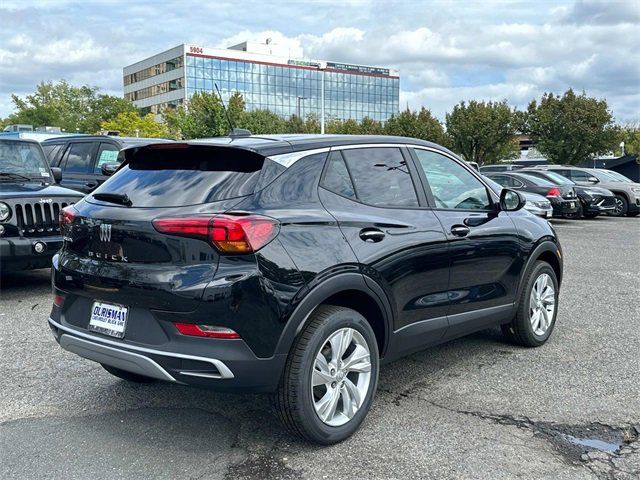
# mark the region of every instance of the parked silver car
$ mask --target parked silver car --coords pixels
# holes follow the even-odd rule
[[[547,170],[556,172],[572,180],[580,185],[588,186],[592,186],[596,185],[607,189],[614,193],[615,197],[615,208],[611,215],[616,216],[637,216],[640,212],[640,183],[626,181],[617,176],[612,175],[605,170],[570,166],[552,165],[547,165],[543,166],[530,167],[536,169]]]

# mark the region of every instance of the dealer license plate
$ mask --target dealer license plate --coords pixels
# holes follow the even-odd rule
[[[128,307],[100,302],[94,302],[88,329],[94,331],[115,337],[120,338],[124,336],[128,314]]]

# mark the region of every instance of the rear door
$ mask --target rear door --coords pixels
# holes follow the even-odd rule
[[[455,159],[435,150],[416,147],[412,151],[426,187],[427,195],[434,206],[433,212],[442,225],[449,247],[450,277],[448,295],[450,303],[448,314],[450,327],[446,337],[452,337],[493,324],[503,315],[511,311],[522,266],[522,254],[515,225],[507,212],[498,211],[494,206],[494,199],[488,189],[472,171]]]
[[[321,183],[320,197],[325,207],[337,220],[342,231],[354,252],[368,281],[375,281],[384,288],[394,310],[396,333],[393,337],[396,344],[390,347],[391,351],[408,351],[441,340],[447,327],[446,314],[449,301],[446,294],[449,273],[446,238],[439,221],[428,207],[413,164],[406,149],[394,146],[361,146],[331,151]]]

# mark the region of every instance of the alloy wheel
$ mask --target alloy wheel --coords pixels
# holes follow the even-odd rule
[[[362,334],[353,328],[342,328],[333,333],[323,344],[316,355],[313,368],[311,384],[311,393],[315,411],[322,422],[331,426],[341,426],[351,420],[365,401],[371,379],[371,371],[370,350]]]
[[[542,273],[536,280],[534,284],[530,295],[529,316],[533,332],[536,336],[543,336],[547,331],[552,323],[555,311],[555,290],[553,282],[550,276],[546,273]]]
[[[613,215],[615,216],[619,216],[622,214],[624,207],[623,201],[619,198],[617,196],[614,200],[614,206]]]

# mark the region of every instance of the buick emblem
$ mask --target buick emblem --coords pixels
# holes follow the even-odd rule
[[[101,224],[100,227],[100,240],[104,242],[110,242],[111,238],[111,225],[109,224]]]

